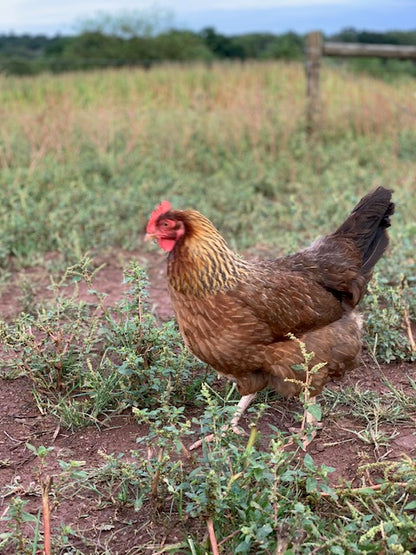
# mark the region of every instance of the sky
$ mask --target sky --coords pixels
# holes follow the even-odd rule
[[[62,35],[73,34],[79,31],[84,21],[93,19],[100,13],[119,15],[133,12],[170,14],[168,18],[171,27],[199,31],[205,27],[214,27],[216,31],[228,35],[255,32],[269,32],[279,34],[290,30],[301,34],[314,30],[320,30],[327,34],[335,33],[347,27],[353,27],[359,30],[381,31],[394,30],[416,30],[416,0],[160,0],[156,3],[150,0],[71,0],[67,2],[62,0],[0,0],[0,33]]]

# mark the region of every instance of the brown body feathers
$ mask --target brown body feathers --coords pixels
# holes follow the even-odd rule
[[[236,383],[241,394],[246,395],[270,386],[285,395],[297,394],[300,386],[286,379],[302,379],[295,367],[303,361],[298,343],[288,337],[289,332],[300,338],[315,355],[312,363],[323,362],[327,363],[312,379],[313,394],[317,394],[330,379],[342,377],[346,371],[358,366],[361,348],[361,323],[356,307],[364,294],[374,266],[388,245],[387,228],[394,210],[390,191],[380,187],[362,199],[342,225],[333,233],[322,237],[305,250],[289,256],[258,262],[247,262],[233,252],[210,221],[194,210],[175,211],[165,200],[151,215],[146,234],[157,239],[160,246],[169,252],[167,273],[171,299],[185,343],[196,356]]]

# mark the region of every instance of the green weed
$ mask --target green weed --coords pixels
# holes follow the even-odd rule
[[[75,534],[70,526],[64,524],[51,535],[50,516],[50,507],[57,502],[58,496],[65,496],[75,483],[85,480],[87,475],[82,469],[83,462],[78,461],[60,462],[61,472],[52,477],[47,470],[47,459],[54,448],[42,446],[36,447],[27,443],[25,447],[35,455],[37,464],[36,473],[36,483],[32,485],[33,490],[22,492],[21,484],[12,485],[3,487],[2,494],[6,499],[11,495],[11,500],[2,515],[2,520],[7,523],[9,530],[0,534],[0,547],[7,552],[14,548],[19,555],[31,555],[40,551],[50,553],[52,546],[54,550],[70,548],[69,537]],[[37,510],[36,515],[26,509],[28,502],[22,499],[22,493],[34,495],[41,500],[41,507]],[[20,494],[15,494],[16,489],[20,490]]]
[[[120,377],[119,386],[123,392],[124,402],[141,408],[158,406],[166,402],[166,396],[168,391],[172,403],[194,397],[198,390],[202,380],[195,371],[203,369],[184,347],[175,323],[170,321],[158,325],[155,317],[150,311],[148,304],[148,280],[144,270],[134,262],[126,274],[126,283],[131,287],[118,312],[109,314],[110,333],[108,355],[113,362],[114,369]]]
[[[52,301],[38,307],[34,314],[23,313],[12,323],[1,322],[0,332],[6,357],[0,362],[4,377],[24,374],[30,378],[38,406],[42,413],[53,413],[67,426],[74,428],[94,422],[98,423],[101,418],[133,406],[153,408],[167,402],[166,397],[168,391],[172,402],[196,398],[205,371],[185,349],[175,324],[171,321],[159,325],[147,306],[148,281],[144,271],[134,262],[126,273],[126,284],[130,286],[125,298],[118,307],[105,308],[105,295],[93,288],[94,277],[100,269],[91,269],[91,260],[86,256],[79,264],[69,267],[56,283],[52,280]],[[79,288],[84,283],[93,300],[87,302],[79,298]]]
[[[402,276],[397,276],[402,279],[398,285],[390,285],[378,274],[369,285],[369,292],[363,301],[367,313],[365,338],[368,348],[375,358],[387,362],[398,360],[412,361],[416,360],[416,349],[411,324],[416,318],[416,288],[413,277],[411,284]]]

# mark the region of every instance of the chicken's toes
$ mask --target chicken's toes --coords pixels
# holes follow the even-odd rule
[[[204,442],[212,442],[215,436],[213,435],[215,434],[211,434],[207,436],[206,436],[203,438],[201,438],[190,445],[188,448],[189,451],[192,451],[200,448]]]

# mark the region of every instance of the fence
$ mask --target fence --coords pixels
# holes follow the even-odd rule
[[[351,57],[371,57],[405,59],[412,59],[416,60],[416,46],[401,46],[381,44],[344,43],[340,42],[324,42],[321,32],[312,32],[307,35],[306,44],[306,64],[307,86],[307,127],[309,135],[313,135],[319,130],[322,110],[320,95],[320,69],[322,56]]]

